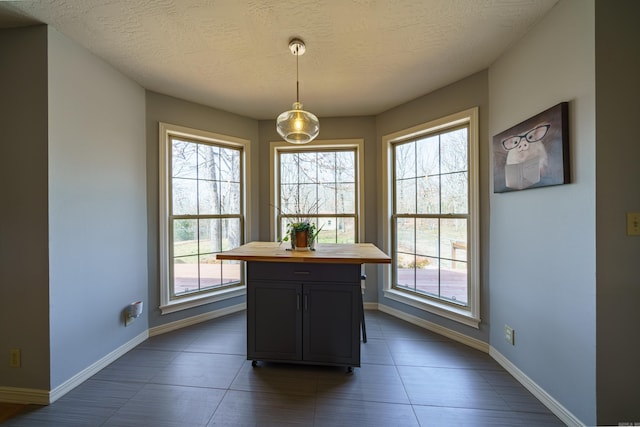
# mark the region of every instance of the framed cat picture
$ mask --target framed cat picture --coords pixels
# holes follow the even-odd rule
[[[501,193],[570,183],[569,164],[568,102],[562,102],[498,134],[493,137],[494,181],[494,193]]]

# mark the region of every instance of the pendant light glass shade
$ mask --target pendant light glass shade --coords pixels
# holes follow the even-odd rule
[[[278,116],[276,124],[277,131],[282,138],[286,141],[293,144],[305,144],[310,142],[318,136],[319,132],[319,122],[317,117],[313,114],[302,109],[302,104],[298,102],[294,102],[291,110],[282,113]]]
[[[305,144],[310,142],[318,136],[319,132],[319,120],[315,115],[302,109],[302,105],[299,101],[298,61],[298,57],[304,53],[306,49],[303,41],[298,39],[292,39],[289,44],[290,51],[296,56],[296,102],[293,103],[291,110],[281,113],[278,117],[276,123],[276,128],[279,135],[286,141],[293,144]]]

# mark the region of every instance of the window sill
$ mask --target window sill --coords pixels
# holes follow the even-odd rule
[[[177,299],[159,307],[162,315],[163,315],[204,305],[244,295],[246,294],[246,286],[238,286],[217,291],[204,295],[199,295]]]
[[[470,310],[459,308],[445,304],[440,303],[422,298],[393,289],[386,289],[384,292],[384,297],[437,315],[463,324],[474,328],[479,329],[480,320],[479,316],[474,316]]]

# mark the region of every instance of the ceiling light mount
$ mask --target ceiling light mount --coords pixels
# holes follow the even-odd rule
[[[318,136],[319,132],[319,122],[317,117],[313,114],[302,109],[302,105],[299,101],[298,58],[306,52],[306,47],[303,41],[297,38],[292,38],[289,43],[289,48],[291,52],[296,58],[296,102],[293,103],[292,110],[286,111],[279,115],[276,122],[277,133],[286,141],[293,144],[305,144],[310,142]]]
[[[292,54],[298,56],[302,56],[306,51],[306,47],[303,41],[299,39],[295,38],[289,42],[289,48]]]

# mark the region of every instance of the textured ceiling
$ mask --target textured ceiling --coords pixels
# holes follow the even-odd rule
[[[281,112],[290,108],[296,97],[296,61],[287,46],[293,36],[305,40],[307,52],[299,58],[300,100],[306,109],[321,117],[327,117],[377,114],[486,68],[507,48],[524,35],[558,0],[308,0],[286,1],[234,0],[42,0],[0,2],[0,28],[41,22],[47,23],[103,59],[147,89],[257,119],[273,119]]]

